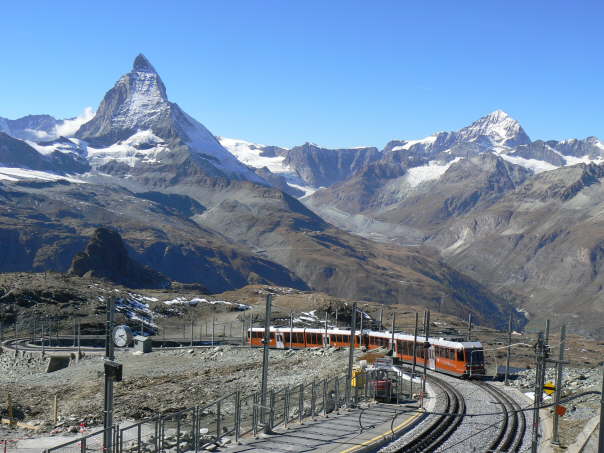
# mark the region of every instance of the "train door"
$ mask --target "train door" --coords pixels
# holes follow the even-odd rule
[[[279,332],[276,332],[275,335],[276,343],[276,347],[280,349],[284,349],[285,345],[284,344],[284,340],[283,333]]]
[[[434,346],[430,346],[428,349],[428,360],[427,365],[429,369],[434,370],[435,368],[435,350]]]
[[[323,346],[325,347],[329,347],[330,345],[330,336],[327,334],[323,334]]]

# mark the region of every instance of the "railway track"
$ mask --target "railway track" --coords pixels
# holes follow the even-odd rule
[[[447,382],[439,378],[430,375],[428,379],[432,387],[439,392],[444,402],[443,409],[438,411],[448,414],[438,416],[422,431],[412,439],[402,445],[398,445],[388,451],[406,453],[426,453],[436,451],[462,423],[466,408],[464,399],[460,392]]]
[[[498,403],[502,410],[502,421],[497,435],[488,447],[486,452],[519,452],[523,441],[526,429],[526,420],[524,412],[521,412],[519,404],[502,390],[488,383],[481,382],[476,384],[492,396]]]

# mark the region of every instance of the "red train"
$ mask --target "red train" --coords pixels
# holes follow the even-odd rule
[[[429,369],[460,377],[480,376],[485,374],[483,346],[480,342],[454,341],[441,338],[429,338],[427,346],[424,338],[418,337],[416,345],[416,362],[420,367],[426,362]],[[350,330],[335,329],[271,327],[270,334],[269,346],[275,348],[312,348],[329,346],[342,347],[348,347],[350,343]],[[392,349],[392,333],[365,330],[356,332],[354,340],[355,348],[364,348],[368,350],[380,348]],[[414,336],[395,332],[394,337],[394,356],[403,362],[413,363],[413,350]],[[248,328],[247,341],[252,346],[263,346],[262,341],[264,337],[264,328]]]

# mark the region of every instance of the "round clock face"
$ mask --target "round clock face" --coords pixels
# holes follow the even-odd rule
[[[113,331],[113,339],[115,346],[120,347],[126,347],[131,343],[132,339],[132,333],[129,327],[124,325],[120,325],[115,327]]]

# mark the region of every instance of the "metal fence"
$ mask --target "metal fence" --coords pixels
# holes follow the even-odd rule
[[[239,442],[242,437],[250,435],[256,436],[261,432],[269,432],[278,427],[286,427],[292,423],[299,423],[338,411],[344,407],[353,407],[363,402],[375,400],[396,403],[409,400],[411,396],[411,382],[395,371],[379,369],[355,374],[350,382],[346,375],[268,391],[266,397],[266,406],[262,406],[262,396],[259,392],[244,396],[239,392],[232,393],[204,406],[198,406],[175,413],[156,417],[133,424],[111,428],[113,444],[105,448],[104,443],[105,429],[59,446],[45,450],[46,453],[89,453],[93,452],[116,453],[182,453],[199,452],[211,445],[226,445]]]

